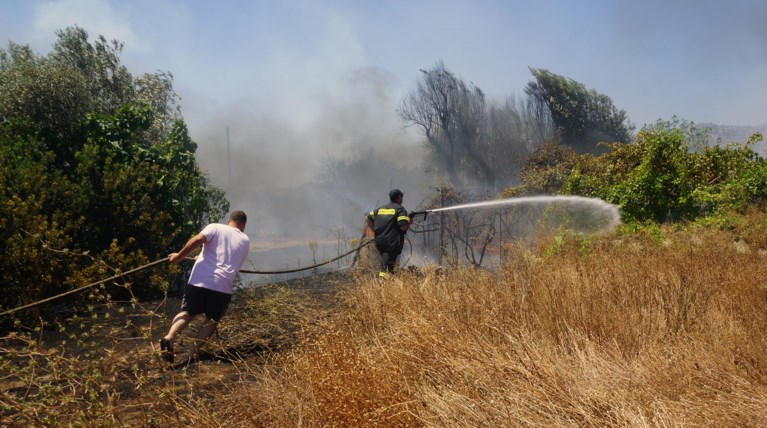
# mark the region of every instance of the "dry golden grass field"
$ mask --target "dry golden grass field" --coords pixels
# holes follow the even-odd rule
[[[767,427],[767,237],[760,219],[753,219],[745,231],[723,231],[700,228],[663,230],[662,236],[643,233],[581,238],[543,239],[534,244],[508,246],[501,269],[495,272],[466,268],[409,270],[382,284],[371,274],[325,275],[293,286],[271,286],[242,291],[203,361],[180,370],[163,369],[153,346],[174,311],[171,303],[132,312],[114,304],[81,323],[7,336],[0,343],[2,423],[11,426],[48,425],[103,426],[306,427],[414,426],[609,427],[682,426]],[[74,354],[69,345],[60,342],[68,336],[84,350]],[[124,327],[133,315],[132,330]]]

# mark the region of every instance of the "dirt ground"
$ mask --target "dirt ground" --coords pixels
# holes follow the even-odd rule
[[[202,320],[201,316],[190,324],[175,343],[175,363],[169,364],[160,357],[159,341],[166,333],[181,304],[181,297],[169,297],[153,301],[96,303],[86,310],[59,316],[58,324],[47,324],[37,331],[29,330],[23,339],[10,335],[0,338],[0,361],[7,370],[0,378],[0,426],[16,426],[25,419],[21,414],[56,414],[69,406],[78,407],[108,397],[110,409],[117,425],[138,426],[154,425],[157,420],[168,422],[180,396],[190,401],[215,399],[215,393],[235,383],[252,380],[255,370],[248,369],[267,363],[296,344],[302,329],[326,316],[343,304],[338,293],[352,284],[354,275],[376,272],[380,261],[373,245],[367,245],[355,259],[355,268],[312,275],[310,271],[299,279],[269,283],[251,281],[247,274],[241,278],[243,286],[235,291],[232,302],[219,327],[197,361],[186,362],[186,352]],[[39,400],[50,400],[55,406],[40,405]],[[93,398],[93,389],[102,391]],[[165,395],[171,399],[157,399]]]
[[[306,277],[292,281],[238,289],[217,331],[203,350],[199,360],[191,363],[186,361],[186,351],[202,319],[198,316],[177,340],[175,364],[169,364],[161,359],[159,353],[159,340],[166,332],[181,303],[177,297],[138,303],[115,303],[94,309],[95,316],[68,318],[62,325],[45,327],[39,335],[39,348],[45,351],[16,355],[17,361],[6,375],[0,377],[0,398],[22,404],[0,412],[0,426],[16,426],[19,419],[13,408],[34,408],[35,404],[24,401],[54,384],[53,391],[70,394],[61,382],[87,386],[93,373],[104,379],[118,422],[130,426],[152,425],[151,420],[165,420],[173,413],[171,400],[158,401],[158,394],[174,392],[175,397],[187,397],[191,400],[212,400],[216,392],[236,382],[249,381],[254,371],[242,369],[266,363],[273,357],[294,346],[301,327],[322,317],[340,304],[338,292],[350,284],[352,272],[334,272]],[[66,361],[63,380],[56,372],[46,351],[67,348],[59,362]],[[42,369],[31,375],[22,368],[33,359]],[[73,393],[72,397],[61,397],[62,401],[81,400],[89,388],[83,387],[83,391]],[[7,350],[22,344],[3,338],[2,349]],[[81,340],[71,340],[73,332]]]

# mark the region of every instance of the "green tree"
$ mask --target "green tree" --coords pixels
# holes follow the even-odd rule
[[[0,269],[0,279],[3,285],[3,292],[0,296],[0,307],[6,308],[12,306],[31,302],[61,290],[70,271],[67,260],[43,248],[40,242],[44,242],[53,248],[72,248],[74,232],[79,219],[69,217],[67,204],[81,202],[76,190],[65,176],[54,168],[54,155],[39,141],[33,137],[12,133],[9,126],[0,126],[0,178]]]
[[[655,124],[644,126],[642,129],[650,132],[662,130],[670,131],[675,129],[681,131],[690,150],[696,152],[702,152],[708,147],[711,140],[711,128],[697,125],[694,122],[674,116],[669,120],[658,119]]]
[[[753,146],[764,138],[758,133],[751,136],[749,140],[744,144],[731,143],[724,146],[718,145],[705,148],[702,152],[690,154],[690,168],[692,181],[699,183],[696,187],[694,196],[698,204],[707,212],[715,212],[720,208],[734,209],[739,210],[751,205],[763,206],[767,195],[767,161],[753,150]]]
[[[529,68],[535,79],[527,84],[525,91],[537,104],[547,106],[556,131],[560,133],[562,143],[571,146],[578,152],[593,152],[598,142],[613,142],[630,143],[634,127],[629,121],[625,111],[617,109],[610,98],[592,89],[588,89],[581,83],[543,69]]]
[[[46,59],[54,66],[64,68],[74,68],[85,81],[88,92],[89,111],[113,112],[126,102],[134,100],[135,90],[133,83],[133,77],[125,67],[120,62],[123,44],[116,40],[108,41],[102,36],[98,36],[93,44],[88,41],[88,33],[82,28],[74,26],[56,32],[57,40]]]
[[[689,151],[687,127],[677,128],[662,127],[657,129],[646,128],[639,132],[633,144],[612,143],[604,145],[606,152],[600,155],[578,154],[571,149],[554,144],[544,145],[529,157],[523,168],[523,185],[505,190],[508,195],[547,193],[580,195],[600,198],[620,206],[625,220],[658,222],[688,220],[718,215],[729,210],[743,210],[751,206],[762,207],[767,201],[767,161],[753,151],[753,145],[763,137],[757,133],[745,144],[734,144],[704,148],[701,152]]]
[[[129,269],[164,256],[180,246],[206,222],[216,221],[230,209],[222,191],[213,186],[195,161],[196,146],[180,116],[170,73],[147,74],[136,78],[120,63],[121,43],[100,37],[91,44],[85,31],[76,27],[61,31],[49,55],[36,56],[29,47],[10,43],[7,50],[0,50],[0,161],[4,166],[0,171],[0,240],[0,277],[9,292],[0,295],[0,307],[9,308],[91,282],[113,273],[112,269]],[[140,296],[152,293],[167,283],[167,267],[164,275],[147,272],[132,276],[133,290]]]
[[[637,137],[637,144],[643,148],[643,157],[639,166],[630,173],[626,179],[608,191],[608,201],[619,204],[627,215],[636,219],[662,221],[694,217],[695,206],[692,194],[696,183],[690,181],[688,150],[681,131],[673,131],[641,132]]]
[[[115,40],[109,42],[100,35],[93,44],[88,41],[88,33],[80,27],[71,27],[57,32],[57,39],[48,55],[36,56],[29,47],[10,42],[8,50],[0,50],[0,118],[17,126],[25,127],[27,133],[35,133],[54,152],[57,166],[64,168],[72,165],[74,155],[86,142],[85,130],[86,116],[93,112],[112,114],[124,104],[148,104],[153,110],[153,123],[145,132],[153,134],[151,138],[158,142],[167,137],[173,124],[181,116],[176,103],[178,98],[172,87],[172,77],[170,73],[159,72],[134,78],[120,62],[123,44]]]
[[[89,141],[78,154],[77,175],[88,200],[85,215],[99,219],[99,223],[86,225],[81,232],[81,239],[87,243],[87,248],[107,249],[114,240],[121,246],[127,246],[129,242],[141,243],[132,250],[154,255],[163,255],[180,246],[205,223],[217,220],[227,212],[229,207],[220,190],[212,186],[198,166],[194,156],[196,145],[189,136],[185,124],[179,119],[165,141],[155,142],[144,138],[149,134],[143,133],[153,124],[152,111],[147,105],[128,105],[119,108],[114,115],[92,114],[89,120]]]
[[[45,57],[36,57],[28,46],[21,46],[11,42],[7,51],[0,50],[0,118],[8,125],[13,125],[20,133],[35,134],[53,153],[56,166],[62,168],[72,164],[74,154],[82,146],[83,138],[79,134],[81,121],[91,109],[86,79],[72,67],[54,64]]]

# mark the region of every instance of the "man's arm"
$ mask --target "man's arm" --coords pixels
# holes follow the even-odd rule
[[[412,225],[413,220],[409,215],[408,217],[407,211],[402,207],[398,212],[397,222],[400,230],[404,233],[408,231],[411,223]]]
[[[173,264],[177,264],[193,251],[207,242],[207,238],[201,232],[190,239],[178,253],[171,253],[169,256],[169,262]]]

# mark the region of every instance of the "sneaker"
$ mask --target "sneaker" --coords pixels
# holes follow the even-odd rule
[[[163,337],[160,341],[160,354],[163,359],[169,363],[173,363],[174,357],[173,347],[171,342],[170,342]]]

